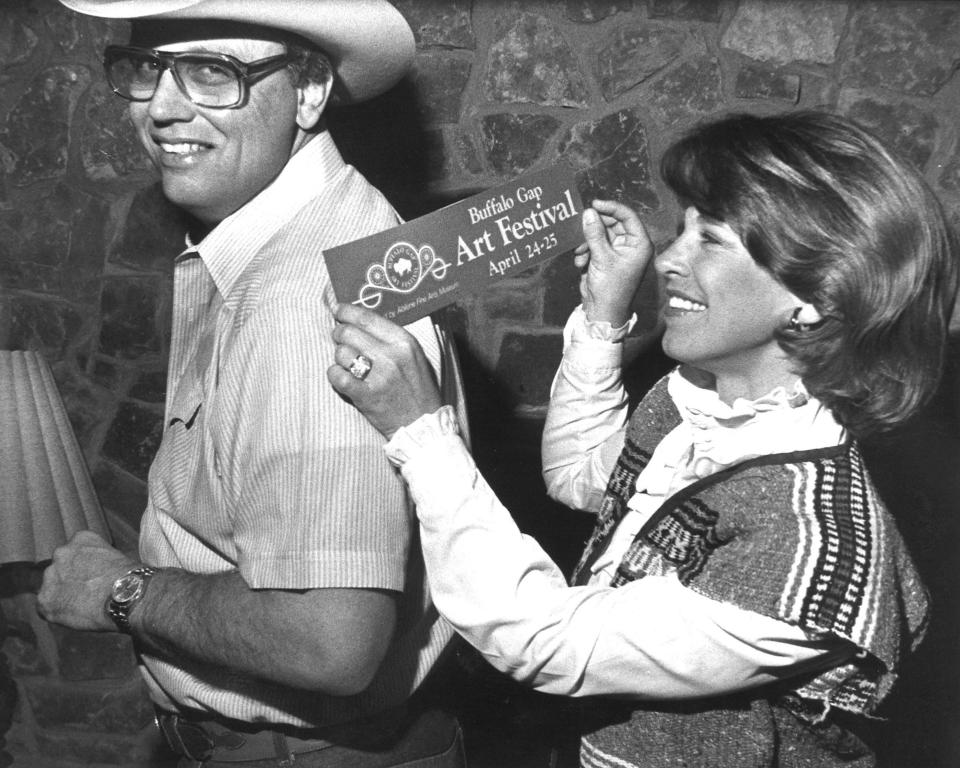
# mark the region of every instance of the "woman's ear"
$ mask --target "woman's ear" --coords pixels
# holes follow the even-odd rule
[[[322,116],[331,93],[333,84],[332,75],[328,75],[323,81],[310,81],[298,87],[297,124],[303,131],[312,131],[318,124]]]

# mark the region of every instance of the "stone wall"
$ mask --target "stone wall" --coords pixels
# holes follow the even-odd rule
[[[803,107],[833,108],[874,129],[921,169],[952,210],[960,211],[960,77],[960,3],[806,0],[571,0],[548,2],[397,0],[418,36],[416,70],[403,84],[374,102],[330,115],[331,128],[347,156],[385,191],[404,216],[411,217],[564,157],[574,165],[583,197],[615,197],[638,207],[659,244],[673,235],[679,211],[655,173],[661,152],[681,131],[702,118],[730,111],[768,113]],[[106,41],[124,39],[125,25],[76,17],[52,0],[2,0],[0,18],[0,347],[42,350],[52,365],[118,546],[132,550],[144,501],[147,468],[159,441],[169,333],[171,257],[182,243],[180,220],[160,196],[119,101],[105,86],[97,59]],[[577,301],[577,279],[569,259],[560,258],[449,309],[465,360],[478,459],[526,529],[543,538],[564,565],[573,560],[585,523],[545,502],[537,468],[537,441],[548,388],[561,348],[561,325]],[[0,601],[10,634],[4,646],[21,695],[7,749],[20,765],[148,765],[153,747],[150,714],[132,664],[129,642],[124,638],[49,630],[32,611],[38,571],[27,567],[0,572]],[[960,760],[957,734],[956,663],[948,663],[947,687],[924,709],[924,731],[910,746],[911,766],[948,766]],[[653,348],[655,286],[640,291],[631,386],[639,389],[667,364]],[[940,404],[956,416],[957,398],[948,393]],[[896,464],[895,453],[880,445],[875,455]],[[954,421],[945,450],[958,450]],[[954,623],[941,632],[955,647]]]

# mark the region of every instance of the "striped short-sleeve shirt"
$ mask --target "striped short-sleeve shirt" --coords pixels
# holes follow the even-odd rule
[[[396,638],[372,685],[359,696],[330,699],[320,694],[275,687],[213,668],[191,669],[148,655],[142,658],[144,675],[155,701],[165,707],[192,707],[236,719],[311,727],[361,716],[403,700],[421,681],[453,633],[431,605],[414,532],[415,518],[402,482],[383,455],[381,436],[329,386],[325,372],[333,361],[333,297],[321,250],[396,225],[397,217],[383,196],[345,162],[325,132],[300,149],[273,183],[181,256],[175,265],[174,310],[163,439],[149,475],[149,502],[141,524],[140,555],[147,564],[209,574],[236,569],[253,589],[370,588],[403,592]],[[428,318],[409,326],[439,374],[444,337]]]

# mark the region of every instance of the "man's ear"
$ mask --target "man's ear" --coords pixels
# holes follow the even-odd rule
[[[322,82],[311,81],[298,88],[297,124],[303,131],[312,131],[320,121],[331,93],[333,81],[332,76],[328,76]]]

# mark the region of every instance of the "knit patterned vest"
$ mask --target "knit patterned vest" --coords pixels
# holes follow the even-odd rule
[[[611,585],[617,587],[646,576],[674,573],[685,586],[709,598],[818,632],[828,632],[851,643],[858,650],[848,663],[770,688],[694,704],[642,706],[585,736],[581,759],[586,766],[739,766],[780,764],[772,755],[788,747],[795,751],[791,765],[805,765],[800,753],[810,749],[809,765],[867,765],[838,754],[836,745],[821,754],[819,737],[811,735],[826,728],[825,717],[832,707],[856,714],[869,714],[891,689],[902,654],[922,637],[927,616],[927,595],[890,515],[877,494],[855,443],[832,448],[760,457],[740,463],[694,483],[665,501],[640,530],[620,563]],[[637,407],[628,427],[625,445],[609,481],[595,528],[573,577],[574,583],[586,583],[591,565],[607,545],[635,490],[636,481],[661,439],[681,421],[662,379]],[[779,710],[784,702],[797,717]]]

